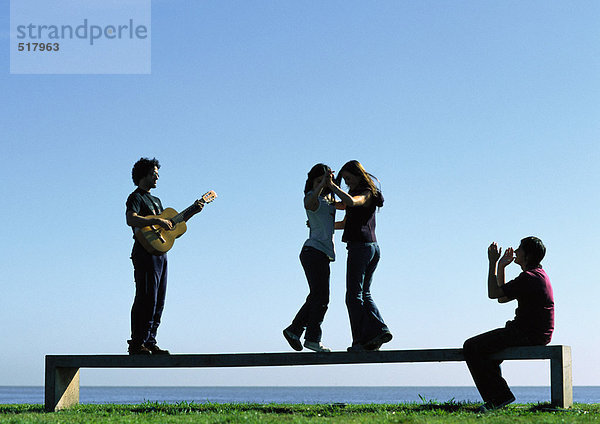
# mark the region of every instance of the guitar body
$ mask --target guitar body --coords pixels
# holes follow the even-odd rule
[[[135,234],[136,238],[150,254],[160,255],[165,253],[172,248],[175,240],[186,232],[187,226],[185,221],[178,222],[180,223],[175,224],[173,229],[167,230],[157,225],[149,226],[136,229]],[[172,208],[166,208],[162,213],[156,216],[150,216],[146,218],[160,218],[168,220],[173,220],[179,213]]]
[[[156,255],[160,255],[165,253],[171,249],[175,240],[186,232],[187,228],[186,221],[192,216],[202,210],[205,204],[212,202],[218,195],[212,190],[203,195],[201,199],[199,199],[181,213],[179,213],[172,208],[166,208],[161,214],[148,216],[144,218],[159,218],[171,221],[173,228],[169,231],[158,225],[153,225],[135,229],[135,237],[149,253]]]

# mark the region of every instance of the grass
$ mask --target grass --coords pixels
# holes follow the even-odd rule
[[[450,401],[443,403],[424,400],[421,404],[416,403],[384,405],[356,405],[334,404],[309,405],[269,404],[201,404],[182,402],[174,404],[160,403],[145,403],[137,405],[79,405],[69,409],[53,413],[45,413],[42,405],[0,405],[0,423],[132,423],[310,423],[314,422],[337,423],[499,423],[600,423],[600,404],[575,404],[573,408],[567,409],[554,408],[547,404],[512,405],[504,409],[480,415],[476,410],[479,404]]]

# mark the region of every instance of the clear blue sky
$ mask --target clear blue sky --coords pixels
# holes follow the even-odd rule
[[[600,385],[598,322],[599,161],[600,150],[600,4],[596,1],[324,1],[208,1],[152,2],[152,71],[150,75],[10,75],[9,70],[9,5],[0,9],[4,49],[0,49],[0,88],[1,196],[4,201],[2,267],[0,385],[42,385],[45,354],[125,353],[134,287],[130,260],[131,232],[125,223],[124,200],[134,188],[130,178],[131,165],[141,156],[158,157],[162,165],[156,193],[166,205],[181,210],[210,188],[220,197],[189,223],[188,230],[169,254],[169,290],[158,343],[176,353],[271,352],[291,350],[281,335],[308,293],[298,254],[307,234],[301,196],[307,170],[318,161],[337,169],[349,159],[358,159],[381,180],[386,202],[376,219],[382,258],[374,280],[373,295],[394,337],[388,349],[459,347],[467,337],[502,325],[514,315],[515,302],[501,305],[486,298],[487,245],[516,246],[523,236],[538,235],[549,249],[544,264],[554,286],[557,325],[552,343],[572,345],[574,385]],[[472,385],[464,363],[213,370],[82,370],[81,385]],[[332,264],[331,303],[324,324],[324,344],[343,351],[351,341],[344,300],[345,250],[337,234],[338,260]],[[503,371],[512,385],[548,385],[547,363],[506,363]],[[509,278],[520,271],[512,264]]]

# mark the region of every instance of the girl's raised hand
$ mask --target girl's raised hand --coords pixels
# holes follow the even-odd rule
[[[333,182],[333,180],[334,174],[332,170],[331,173],[330,171],[326,177],[327,185],[330,186]]]

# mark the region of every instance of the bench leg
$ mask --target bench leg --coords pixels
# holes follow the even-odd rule
[[[551,400],[553,405],[565,408],[570,408],[573,404],[572,370],[571,351],[570,346],[561,346],[561,349],[556,352],[550,360],[551,386]]]
[[[79,395],[80,379],[79,368],[69,368],[57,367],[52,364],[46,364],[45,399],[45,411],[51,412],[70,407],[79,403]]]

